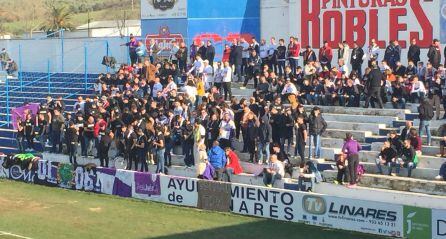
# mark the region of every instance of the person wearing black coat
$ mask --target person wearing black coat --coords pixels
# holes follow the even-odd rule
[[[205,42],[201,42],[201,46],[198,49],[197,54],[201,56],[203,60],[207,60],[204,58],[206,57],[206,53],[207,49],[204,43]]]
[[[412,39],[411,44],[408,51],[408,55],[407,57],[408,61],[411,61],[415,64],[413,65],[417,65],[420,60],[420,48],[417,44],[416,39]]]
[[[234,40],[232,47],[231,45],[231,50],[229,58],[231,65],[234,65],[235,71],[235,75],[237,75],[237,80],[240,81],[241,81],[242,77],[242,65],[243,61],[242,59],[243,47],[239,44],[241,43]]]
[[[440,65],[441,59],[440,43],[438,39],[434,39],[433,42],[433,43],[430,47],[427,55],[430,63],[432,64],[434,68],[438,69],[439,65]]]
[[[256,162],[257,164],[258,158],[257,160],[256,143],[258,141],[259,135],[259,130],[257,117],[252,113],[249,113],[247,117],[248,117],[248,121],[246,123],[247,127],[246,131],[247,135],[246,139],[247,141],[247,149],[250,155],[250,162]]]
[[[204,58],[209,61],[209,65],[212,67],[215,67],[213,66],[215,55],[215,47],[213,46],[211,41],[208,41],[207,44],[206,50],[206,54]]]
[[[396,67],[396,63],[401,60],[400,59],[401,53],[401,49],[399,45],[398,46],[398,41],[392,41],[390,45],[386,48],[385,53],[384,60],[386,60],[389,66],[393,69],[397,68]]]
[[[367,95],[365,101],[365,108],[368,108],[370,101],[371,97],[374,97],[378,102],[379,107],[382,109],[383,108],[383,104],[381,96],[381,89],[384,78],[384,76],[380,69],[378,68],[376,60],[371,63],[373,69],[370,71],[366,85]]]
[[[321,154],[321,138],[327,127],[327,123],[326,122],[322,116],[319,107],[314,107],[311,114],[310,115],[308,120],[309,130],[309,137],[310,135],[309,144],[309,159],[311,160],[312,156],[317,159],[320,158]],[[314,150],[313,152],[312,143],[314,143]]]
[[[268,106],[264,106],[265,112],[265,114],[259,118],[259,139],[257,143],[258,155],[258,157],[259,163],[263,163],[264,153],[265,155],[265,161],[268,162],[270,154],[269,145],[271,141],[272,143],[272,128],[270,122],[269,124],[270,118],[269,110]]]
[[[358,73],[359,76],[362,76],[362,66],[363,62],[364,52],[362,48],[358,46],[358,45],[355,41],[354,45],[354,49],[353,47],[351,55],[351,60],[352,70]]]

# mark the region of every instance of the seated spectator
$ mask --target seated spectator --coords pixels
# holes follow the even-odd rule
[[[391,147],[390,143],[389,141],[385,141],[383,146],[381,149],[381,151],[376,160],[376,164],[378,169],[379,174],[383,174],[382,165],[384,165],[388,167],[389,168],[388,175],[396,176],[396,174],[392,173],[392,169],[396,167],[397,153],[395,149]]]
[[[408,177],[411,177],[412,171],[412,170],[416,168],[418,161],[418,157],[414,149],[411,144],[411,140],[408,139],[404,141],[404,146],[402,152],[402,159],[399,159],[398,161],[397,174],[399,174],[399,168],[401,165],[406,168],[408,169]]]
[[[307,163],[303,162],[301,163],[299,169],[299,175],[298,182],[300,191],[302,191],[311,192],[314,184],[315,182],[315,174],[312,169],[314,164],[310,161],[305,162]]]
[[[337,175],[337,179],[333,183],[343,185],[344,183],[349,181],[348,177],[348,175],[349,177],[347,169],[348,171],[346,156],[346,155],[342,153],[338,155],[338,159],[336,161],[336,166],[338,171]]]
[[[413,147],[416,152],[417,155],[421,155],[422,154],[421,149],[422,151],[422,140],[420,136],[419,136],[417,131],[415,128],[411,128],[409,132],[408,138],[407,138],[410,142],[411,146]]]
[[[285,173],[284,166],[282,162],[278,160],[277,155],[273,154],[270,157],[269,163],[268,167],[264,168],[263,175],[263,180],[264,184],[268,187],[273,187],[276,180],[280,180],[284,177]]]
[[[208,159],[210,164],[214,167],[216,176],[215,174],[214,180],[223,181],[223,174],[225,174],[229,177],[225,169],[227,161],[227,158],[224,150],[219,146],[219,142],[214,140],[213,147],[209,149],[208,154]]]
[[[229,147],[225,148],[225,154],[227,159],[226,170],[227,170],[229,175],[232,174],[238,175],[242,173],[243,173],[243,168],[241,167],[239,158],[237,154]]]
[[[423,83],[424,82],[419,81],[419,78],[416,76],[412,78],[410,95],[412,103],[420,103],[421,100],[424,99],[425,96],[427,91]]]
[[[438,136],[441,137],[440,144],[440,153],[439,157],[443,157],[444,159],[445,155],[446,137],[446,123],[444,124],[443,124],[438,128],[437,133]]]
[[[392,85],[391,102],[393,106],[394,109],[405,109],[406,101],[404,95],[405,97],[405,94],[403,86],[398,82],[394,82],[396,83]]]

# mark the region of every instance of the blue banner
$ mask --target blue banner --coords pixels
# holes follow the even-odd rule
[[[218,19],[196,20],[190,19],[188,25],[188,32],[189,38],[196,42],[210,40],[212,41],[216,51],[216,55],[215,58],[217,62],[221,60],[225,44],[231,45],[232,40],[235,39],[245,38],[246,40],[250,41],[252,37],[256,37],[258,40],[260,36],[260,24],[259,19]]]
[[[192,1],[188,1],[188,18],[204,18],[208,19],[217,18],[260,18],[260,0],[199,0],[194,0]]]

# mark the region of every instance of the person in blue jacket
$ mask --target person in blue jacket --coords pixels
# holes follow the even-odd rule
[[[219,146],[219,142],[214,140],[212,148],[209,149],[208,154],[208,160],[210,164],[214,167],[216,180],[221,181],[222,181],[222,177],[225,172],[225,168],[227,161],[226,154],[225,156],[225,151]]]

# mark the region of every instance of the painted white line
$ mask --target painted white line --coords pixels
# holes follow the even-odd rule
[[[7,232],[1,231],[0,230],[0,235],[4,235],[11,236],[24,239],[32,239],[32,238],[19,235]]]

